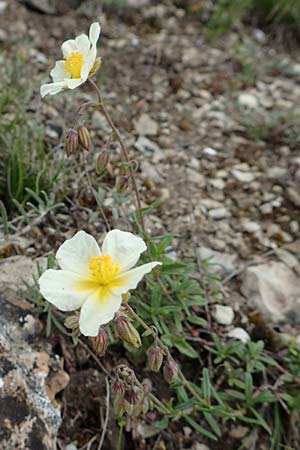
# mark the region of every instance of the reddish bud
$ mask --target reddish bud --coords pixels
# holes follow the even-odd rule
[[[92,146],[92,144],[89,132],[87,128],[82,125],[80,125],[77,129],[78,135],[78,139],[79,143],[84,149],[88,151],[91,150]]]
[[[117,181],[117,187],[116,185],[117,190],[121,193],[127,190],[129,186],[129,176],[123,175],[119,177]]]
[[[178,374],[178,370],[177,366],[172,360],[168,358],[163,368],[163,373],[164,377],[167,382],[167,383],[172,384],[176,381]]]
[[[100,327],[99,331],[97,336],[93,337],[89,337],[95,350],[99,355],[99,356],[103,356],[104,355],[106,351],[108,346],[109,338],[107,331],[103,328]]]
[[[163,360],[163,352],[161,348],[157,346],[152,346],[154,347],[150,347],[147,353],[148,359],[148,364],[151,371],[157,372],[160,370]]]
[[[74,314],[67,317],[64,322],[65,327],[72,330],[72,335],[75,336],[79,336],[80,334],[79,322],[80,314],[79,312],[75,312]]]
[[[117,335],[125,342],[133,346],[133,347],[138,348],[142,345],[140,336],[138,332],[130,320],[125,316],[120,315],[122,316],[117,317],[114,322],[115,324],[115,330]]]
[[[69,157],[76,152],[78,148],[79,138],[77,131],[73,129],[69,129],[66,134],[65,144],[66,154],[67,152],[67,157]]]
[[[106,150],[101,151],[103,152],[98,153],[96,157],[95,170],[97,175],[101,175],[103,173],[107,166],[109,162],[109,152]]]
[[[126,385],[124,381],[120,379],[116,379],[112,382],[111,389],[112,387],[112,391],[115,396],[124,397],[126,389]]]

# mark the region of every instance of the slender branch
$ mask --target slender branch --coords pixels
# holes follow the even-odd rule
[[[105,377],[106,387],[106,414],[102,432],[98,447],[98,450],[102,450],[101,449],[103,445],[104,439],[107,429],[109,417],[110,403],[110,388],[109,384],[108,377]]]
[[[89,81],[95,90],[97,94],[101,110],[106,119],[114,133],[120,145],[125,159],[127,163],[130,163],[130,159],[128,151],[118,130],[106,109],[103,103],[101,93],[98,87],[90,77]],[[137,213],[140,224],[144,234],[146,234],[144,221],[143,216],[141,210],[142,209],[140,196],[138,190],[136,178],[131,164],[129,164],[129,171],[131,180],[137,203]]]
[[[94,188],[90,177],[88,171],[86,160],[84,156],[83,157],[83,165],[85,174],[90,188],[94,196],[100,211],[106,226],[107,230],[110,230],[110,225],[107,218],[105,213],[102,207],[99,202]]]

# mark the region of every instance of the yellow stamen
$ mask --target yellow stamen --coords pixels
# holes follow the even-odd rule
[[[89,261],[89,268],[93,278],[102,286],[108,285],[115,277],[120,271],[120,264],[114,263],[110,255],[100,255],[102,256],[91,257]]]
[[[78,52],[73,52],[75,53],[71,53],[71,55],[63,58],[66,59],[65,64],[65,68],[66,72],[70,75],[71,78],[80,78],[81,70],[84,63],[84,56],[83,54]]]

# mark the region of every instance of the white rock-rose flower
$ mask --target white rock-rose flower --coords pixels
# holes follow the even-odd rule
[[[87,35],[83,34],[73,39],[68,40],[63,43],[61,47],[64,59],[56,62],[55,66],[50,73],[54,83],[44,84],[40,87],[41,96],[44,97],[48,94],[53,95],[67,89],[73,89],[84,83],[95,71],[101,62],[100,58],[96,58],[97,52],[96,46],[100,33],[101,28],[97,21],[90,26],[89,33],[89,38]]]
[[[160,262],[152,262],[133,268],[146,248],[145,242],[140,238],[128,232],[121,231],[116,229],[108,232],[103,242],[101,251],[96,241],[92,236],[83,231],[77,232],[74,237],[64,242],[57,251],[56,258],[61,270],[49,269],[45,271],[39,280],[40,291],[45,299],[62,311],[71,311],[81,308],[79,323],[81,333],[86,336],[96,336],[100,326],[112,320],[122,303],[122,295],[135,288],[145,274],[149,273],[154,267],[161,264]]]

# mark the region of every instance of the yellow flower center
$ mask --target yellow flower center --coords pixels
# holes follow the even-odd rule
[[[84,63],[84,55],[81,53],[77,52],[73,52],[70,56],[66,57],[63,58],[66,59],[65,64],[65,68],[66,72],[70,75],[71,78],[80,78],[81,70]]]
[[[102,256],[91,257],[89,261],[89,268],[92,275],[99,284],[104,286],[110,283],[120,271],[120,264],[114,263],[110,255],[100,255]]]

